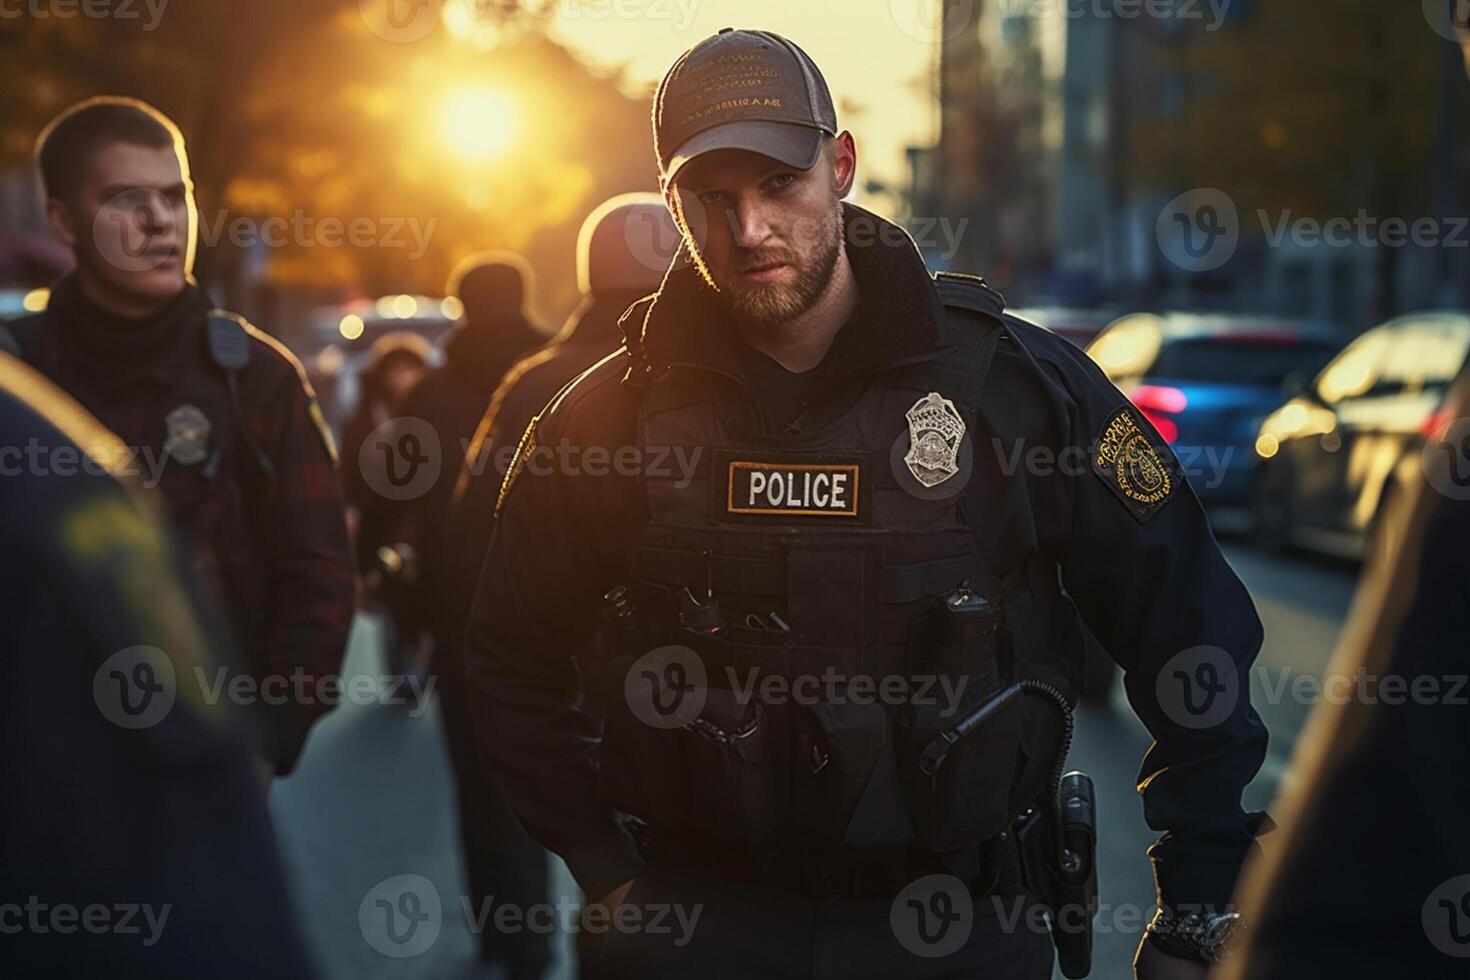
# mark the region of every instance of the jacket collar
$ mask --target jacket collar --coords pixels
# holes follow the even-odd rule
[[[933,280],[907,231],[856,205],[843,204],[847,256],[859,290],[858,310],[843,329],[857,331],[851,372],[872,372],[940,349],[943,308]],[[680,248],[658,292],[629,311],[622,323],[635,374],[660,375],[670,364],[689,363],[728,371],[736,371],[737,357],[733,344],[742,343],[723,313],[719,297],[692,266],[685,242]]]

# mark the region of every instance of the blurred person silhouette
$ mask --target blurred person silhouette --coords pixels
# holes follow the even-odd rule
[[[1291,773],[1272,809],[1281,816],[1279,833],[1243,878],[1237,901],[1252,926],[1240,951],[1221,971],[1222,980],[1269,980],[1315,976],[1342,978],[1414,977],[1428,979],[1470,976],[1470,718],[1466,641],[1470,631],[1470,369],[1466,365],[1450,390],[1419,464],[1402,473],[1380,541],[1393,542],[1371,553],[1341,637],[1322,681],[1323,701],[1312,713],[1292,759]],[[1470,72],[1470,1],[1444,0],[1453,10],[1467,68]]]
[[[582,225],[578,238],[577,275],[582,301],[553,339],[515,364],[500,383],[470,443],[455,490],[451,513],[450,555],[453,572],[448,583],[446,623],[466,624],[492,527],[496,500],[509,458],[532,418],[570,381],[618,348],[622,341],[621,317],[636,301],[656,291],[677,250],[681,237],[661,196],[653,193],[628,193],[611,198],[593,211]]]
[[[396,610],[396,648],[429,651],[429,661],[396,665],[417,672],[431,669],[447,715],[458,716],[451,694],[460,675],[459,642],[464,623],[446,623],[443,598],[450,585],[450,538],[446,523],[463,453],[504,375],[516,360],[545,341],[547,332],[539,328],[528,311],[535,286],[532,270],[523,258],[509,253],[481,253],[463,260],[451,275],[448,291],[463,303],[463,320],[445,343],[445,363],[423,375],[402,404],[397,425],[389,429],[386,441],[407,460],[423,445],[438,442],[438,458],[426,460],[432,472],[395,497],[373,494],[362,505],[362,531],[381,548],[396,548],[409,567],[400,566],[396,576],[411,580]],[[485,872],[472,878],[473,894],[524,907],[546,900],[545,859],[539,848],[531,848],[506,807],[477,810],[480,820],[466,847],[477,848],[468,865]],[[478,933],[483,961],[504,964],[510,978],[539,978],[550,960],[549,937],[529,930],[503,935],[489,925]],[[494,883],[487,893],[473,887],[483,879]],[[458,741],[450,736],[451,759],[459,757]],[[433,642],[415,647],[418,634]]]
[[[617,348],[623,339],[618,321],[634,302],[656,290],[677,249],[679,234],[661,197],[648,192],[618,195],[596,208],[582,224],[577,248],[577,277],[582,300],[552,341],[516,362],[497,388],[469,446],[454,494],[445,551],[447,577],[443,584],[437,666],[445,732],[456,780],[460,828],[471,892],[477,904],[510,886],[527,895],[545,894],[546,852],[528,836],[486,779],[476,753],[462,673],[462,641],[492,529],[496,499],[509,456],[532,417],[569,381]]]
[[[371,348],[368,361],[358,376],[358,397],[355,407],[343,426],[343,456],[348,462],[342,473],[345,500],[349,507],[359,508],[374,495],[358,462],[363,445],[372,432],[399,415],[405,400],[428,370],[429,344],[422,336],[406,331],[395,331],[380,337]],[[361,534],[359,530],[359,563],[364,560]]]
[[[74,401],[20,361],[0,353],[0,568],[0,794],[0,973],[7,976],[114,977],[306,978],[315,975],[295,922],[267,812],[252,766],[260,732],[241,706],[207,698],[192,676],[229,667],[234,649],[218,617],[210,615],[148,499],[121,477],[137,468],[136,457]]]
[[[358,380],[359,398],[342,431],[346,464],[342,468],[343,487],[357,556],[360,607],[383,614],[382,649],[387,673],[397,676],[420,667],[424,658],[423,625],[416,606],[417,557],[410,542],[398,540],[400,530],[385,525],[393,516],[384,508],[375,506],[374,485],[383,486],[384,468],[391,463],[385,456],[362,452],[367,442],[397,418],[409,394],[429,370],[430,345],[426,339],[408,331],[394,331],[376,340]]]
[[[1398,546],[1373,553],[1322,684],[1323,700],[1312,714],[1294,753],[1291,773],[1272,809],[1282,814],[1279,835],[1244,877],[1237,902],[1252,925],[1243,947],[1221,975],[1236,980],[1304,977],[1464,977],[1470,955],[1470,839],[1465,832],[1470,806],[1470,718],[1466,647],[1470,620],[1470,375],[1462,371],[1452,395],[1451,422],[1425,450],[1425,465],[1389,507],[1390,539]]]

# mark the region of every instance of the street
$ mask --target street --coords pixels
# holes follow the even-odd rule
[[[270,801],[305,935],[327,980],[472,977],[472,919],[459,897],[466,893],[458,868],[451,785],[435,707],[417,715],[405,704],[344,704],[315,730],[298,771],[275,787]],[[1272,734],[1268,761],[1247,795],[1248,807],[1267,806],[1311,705],[1291,696],[1290,678],[1321,675],[1351,600],[1354,572],[1350,567],[1307,557],[1271,558],[1227,540],[1225,553],[1252,593],[1266,629],[1266,642],[1252,678],[1253,697]],[[1120,980],[1130,977],[1132,952],[1153,902],[1153,884],[1143,850],[1156,835],[1146,827],[1134,788],[1139,763],[1150,739],[1127,707],[1120,684],[1115,684],[1111,705],[1083,707],[1069,764],[1093,775],[1099,799],[1101,911],[1097,924],[1094,978]],[[402,874],[426,878],[442,904],[437,937],[396,949],[360,924],[359,914],[376,885]],[[376,623],[359,616],[344,673],[376,675],[382,671],[373,654]],[[391,957],[374,948],[373,941],[396,953],[423,948],[414,956]],[[560,890],[569,900],[576,891],[563,871]],[[564,956],[554,977],[567,977]]]

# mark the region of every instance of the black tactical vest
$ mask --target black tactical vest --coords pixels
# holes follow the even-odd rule
[[[999,580],[982,559],[958,504],[972,467],[980,393],[1004,331],[999,297],[978,279],[940,275],[943,348],[875,375],[847,412],[822,430],[778,437],[746,431],[735,421],[739,382],[710,371],[674,368],[642,387],[637,435],[646,460],[671,457],[673,448],[698,461],[692,476],[668,466],[643,475],[650,516],[638,535],[627,588],[611,598],[622,655],[613,659],[600,763],[601,791],[609,803],[651,825],[753,844],[779,840],[863,848],[900,845],[943,854],[989,842],[1046,787],[1063,733],[1061,705],[995,696],[1020,680],[1045,681],[1055,702],[1072,701],[1071,671],[1062,652],[1037,649],[1038,623],[1059,610],[1055,565],[1036,561]]]

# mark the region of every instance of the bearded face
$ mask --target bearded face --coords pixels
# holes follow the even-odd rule
[[[761,331],[790,321],[810,308],[827,286],[843,248],[843,223],[839,189],[829,152],[823,152],[814,168],[803,172],[754,153],[735,150],[710,154],[690,163],[680,175],[675,186],[678,217],[702,274],[720,295],[730,313],[746,325]]]

